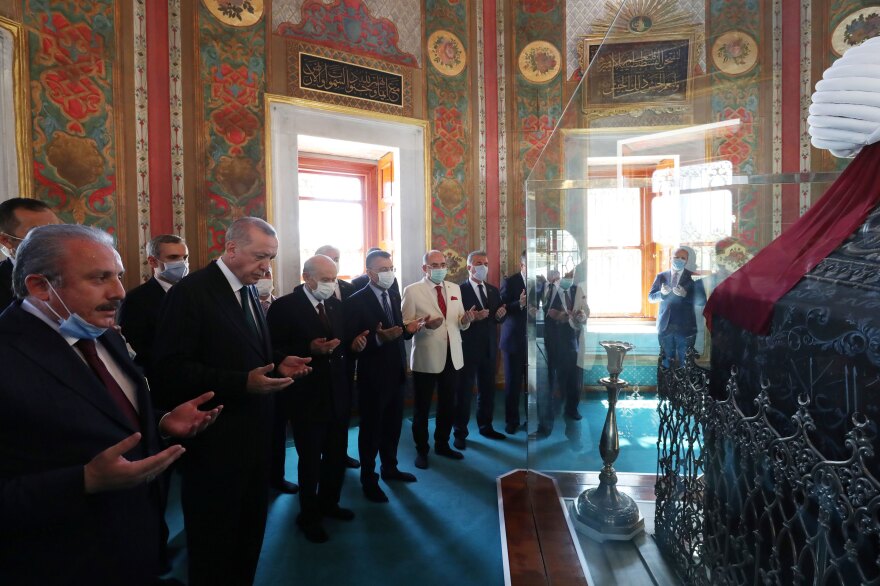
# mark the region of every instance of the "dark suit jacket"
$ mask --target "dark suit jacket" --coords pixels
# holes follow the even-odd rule
[[[527,288],[520,272],[504,278],[500,291],[501,302],[507,306],[507,318],[502,326],[500,346],[503,352],[527,354],[527,332],[528,308],[520,306],[519,301],[520,294]]]
[[[219,471],[228,473],[230,463],[248,467],[261,458],[267,457],[274,401],[272,396],[246,392],[247,374],[253,369],[274,362],[267,326],[254,286],[247,287],[258,326],[264,334],[260,340],[251,333],[238,298],[215,261],[208,266],[185,277],[169,291],[162,306],[153,352],[152,374],[156,380],[154,385],[159,404],[170,406],[192,399],[207,391],[214,391],[216,395],[206,408],[222,403],[225,407],[221,418],[204,432],[186,442],[190,458],[208,450]]]
[[[15,299],[12,289],[12,275],[13,267],[11,259],[7,259],[0,263],[0,313]]]
[[[506,315],[500,320],[496,320],[495,315],[501,304],[501,299],[499,289],[484,281],[484,289],[487,299],[487,307],[489,311],[489,315],[486,319],[472,322],[469,328],[461,332],[463,352],[466,362],[471,358],[481,358],[485,357],[494,362],[497,352],[497,325],[506,321]],[[479,292],[469,278],[468,279],[460,284],[463,305],[467,310],[475,306],[479,308],[482,304],[478,302]]]
[[[568,322],[558,322],[550,318],[547,314],[550,309],[565,311],[561,296],[566,293],[555,282],[553,299],[547,301],[544,305],[544,335],[545,343],[548,353],[553,353],[557,351],[577,351],[579,331],[572,328]],[[570,305],[568,305],[568,310],[572,307],[578,293],[578,287],[574,284],[569,290]]]
[[[649,292],[649,301],[660,303],[659,314],[657,320],[657,328],[658,334],[677,334],[686,336],[695,335],[697,330],[694,306],[697,296],[691,270],[683,269],[679,282],[680,286],[686,290],[686,297],[681,297],[671,292],[667,295],[662,295],[660,291],[663,284],[671,285],[672,272],[668,270],[657,275]]]
[[[156,483],[142,484],[134,488],[84,495],[83,468],[93,457],[136,431],[89,367],[58,332],[22,309],[18,300],[0,318],[0,367],[5,375],[0,380],[0,504],[0,584],[151,584],[158,571],[159,530],[163,504]],[[146,383],[129,357],[123,341],[117,333],[110,329],[99,339],[137,386],[137,401],[143,439],[126,457],[131,460],[139,460],[160,450]]]
[[[376,338],[376,327],[381,322],[386,329],[388,319],[382,306],[371,287],[365,286],[345,301],[345,312],[351,338],[365,331],[369,331],[366,347],[357,355],[357,374],[359,391],[372,390],[377,392],[397,390],[398,386],[405,381],[406,363],[405,339],[410,339],[413,335],[405,333],[394,341],[379,345]],[[403,326],[401,310],[401,299],[399,294],[389,287],[388,293],[390,305],[396,325]]]
[[[161,306],[165,296],[165,291],[155,277],[128,292],[119,310],[118,321],[124,336],[136,353],[134,361],[146,371],[152,365],[152,349]]]
[[[270,306],[267,318],[273,346],[281,354],[313,358],[310,364],[313,370],[308,376],[296,381],[284,391],[288,399],[286,403],[291,415],[297,417],[304,416],[313,421],[328,421],[332,418],[339,420],[349,418],[351,403],[351,389],[347,366],[347,360],[350,349],[350,339],[346,333],[342,303],[333,296],[324,301],[325,312],[331,326],[330,333],[326,330],[304,289],[304,285],[299,285],[290,294],[280,297]],[[341,342],[331,355],[312,355],[310,348],[311,342],[318,338],[338,338]]]
[[[356,286],[350,282],[342,279],[338,279],[338,283],[341,295],[343,301],[357,291]]]

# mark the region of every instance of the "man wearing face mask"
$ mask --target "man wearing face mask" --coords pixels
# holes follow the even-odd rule
[[[280,353],[311,357],[312,374],[284,391],[284,400],[299,458],[298,470],[300,513],[295,521],[307,539],[315,543],[323,543],[329,539],[321,519],[328,518],[347,521],[354,519],[353,511],[339,506],[344,474],[351,394],[347,365],[348,353],[364,349],[366,332],[358,333],[352,340],[347,335],[341,300],[335,298],[337,266],[329,257],[318,255],[307,259],[303,266],[303,283],[271,305],[267,319],[273,345]]]
[[[454,417],[454,399],[460,371],[464,364],[460,331],[468,329],[475,317],[476,306],[464,307],[459,286],[444,280],[447,273],[446,259],[441,251],[431,249],[423,258],[424,279],[404,288],[402,300],[402,314],[405,325],[415,320],[424,321],[424,327],[413,336],[410,365],[413,372],[415,397],[412,431],[417,451],[415,466],[421,469],[428,469],[428,418],[435,386],[437,390],[437,406],[434,448],[436,454],[456,460],[464,458],[462,453],[451,448],[448,444]]]
[[[125,337],[136,354],[134,360],[148,375],[152,362],[153,345],[162,302],[167,292],[188,273],[188,248],[183,239],[176,235],[164,234],[152,238],[147,245],[148,262],[153,272],[152,278],[130,291],[123,302],[117,319]]]
[[[660,303],[659,314],[657,320],[657,329],[661,352],[663,368],[669,368],[674,362],[679,366],[683,366],[687,348],[693,347],[697,330],[694,309],[696,294],[693,273],[685,268],[688,261],[688,251],[679,247],[673,254],[671,269],[658,274],[653,283],[648,296],[650,303]]]
[[[355,285],[343,279],[337,277],[334,295],[337,300],[344,301],[359,289]],[[323,255],[329,257],[336,265],[338,271],[340,264],[340,253],[339,249],[331,245],[324,245],[315,250],[315,255]],[[354,372],[356,365],[356,360],[352,358],[348,361],[349,377],[352,383],[352,388],[354,388]],[[356,459],[346,455],[346,467],[356,469],[360,467],[360,462]]]
[[[360,417],[358,448],[361,461],[361,481],[363,493],[368,500],[378,503],[388,502],[388,497],[378,484],[379,476],[375,471],[377,455],[381,460],[381,478],[385,481],[415,482],[416,478],[413,474],[399,470],[397,457],[403,414],[406,361],[404,340],[409,339],[424,326],[422,321],[416,319],[404,326],[401,310],[401,299],[392,286],[396,280],[391,254],[377,249],[367,254],[366,265],[369,283],[345,301],[345,312],[349,326],[349,337],[355,339],[359,333],[366,332],[365,345],[359,352],[354,348],[357,358],[357,388]]]
[[[574,284],[574,271],[569,271],[559,279],[559,271],[549,271],[544,304],[544,336],[550,382],[545,390],[557,389],[564,403],[564,416],[576,421],[582,418],[578,411],[578,406],[583,383],[583,373],[578,364],[578,343],[580,331],[578,325],[586,322],[586,312],[582,309],[576,310],[576,301],[580,294],[579,287]],[[550,393],[538,393],[538,437],[545,437],[551,433],[557,408]]]
[[[62,223],[46,203],[38,200],[25,198],[13,198],[0,203],[0,249],[7,258],[0,264],[0,313],[15,299],[12,288],[12,275],[15,262],[16,249],[31,229],[39,226]]]
[[[145,379],[130,358],[122,337],[112,328],[118,307],[125,294],[121,281],[123,267],[109,235],[97,229],[78,225],[53,225],[33,229],[18,249],[13,280],[18,299],[0,317],[0,405],[0,447],[0,583],[23,585],[64,584],[119,584],[153,586],[159,573],[160,524],[164,505],[155,479],[186,451],[180,444],[163,449],[160,436],[182,438],[197,434],[217,419],[221,409],[199,410],[214,394],[207,392],[171,410],[157,424]]]
[[[468,425],[470,418],[471,402],[475,380],[478,388],[476,417],[480,434],[488,439],[503,440],[507,437],[493,428],[494,399],[497,345],[497,326],[505,320],[507,309],[501,302],[499,290],[486,281],[489,272],[488,257],[484,250],[470,252],[467,261],[468,279],[460,285],[464,307],[476,307],[475,317],[469,328],[461,333],[464,363],[455,400],[454,433],[454,447],[463,451],[467,447]]]

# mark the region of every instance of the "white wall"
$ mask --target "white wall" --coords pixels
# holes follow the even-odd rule
[[[402,287],[422,277],[421,266],[426,244],[425,136],[422,124],[374,119],[281,102],[273,102],[270,107],[268,124],[271,134],[270,152],[272,169],[272,190],[270,194],[274,227],[278,230],[280,243],[276,266],[275,282],[280,294],[288,293],[300,282],[301,264],[298,228],[298,151],[297,138],[299,134],[387,146],[394,154],[395,181],[394,188],[400,195],[400,218],[394,218],[398,236],[393,253],[398,280]],[[327,219],[327,242],[333,242],[333,219]]]

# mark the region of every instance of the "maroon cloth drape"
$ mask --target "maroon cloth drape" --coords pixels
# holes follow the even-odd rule
[[[704,310],[704,314],[710,327],[714,315],[723,317],[737,326],[759,335],[768,335],[775,304],[808,272],[833,251],[862,224],[867,216],[880,202],[880,142],[863,149],[819,201],[786,231],[762,250],[750,261],[715,288]]]

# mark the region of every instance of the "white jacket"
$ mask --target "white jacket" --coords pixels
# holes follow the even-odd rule
[[[445,280],[441,285],[447,308],[446,317],[441,325],[433,331],[425,327],[413,336],[410,365],[413,371],[427,373],[439,373],[444,370],[448,346],[454,368],[459,371],[463,366],[463,356],[460,331],[467,329],[470,324],[461,325],[460,320],[465,312],[461,299],[461,292],[458,285]],[[402,299],[402,316],[405,323],[418,319],[442,316],[434,283],[426,277],[404,288]]]

